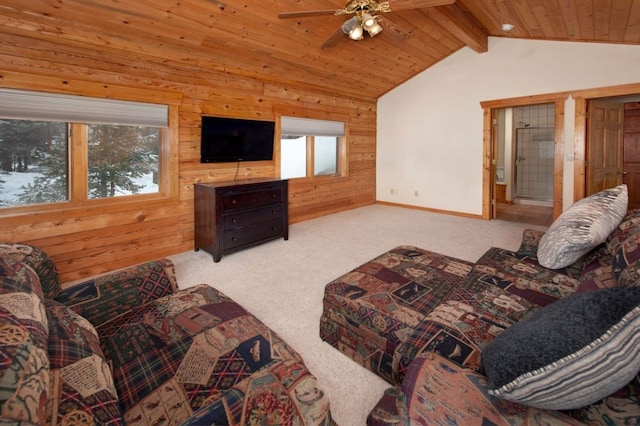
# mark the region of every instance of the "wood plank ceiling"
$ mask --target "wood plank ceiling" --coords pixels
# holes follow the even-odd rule
[[[205,79],[210,71],[240,75],[262,81],[272,81],[332,94],[363,99],[375,99],[467,45],[479,54],[487,51],[488,36],[554,40],[640,44],[640,0],[543,0],[521,1],[493,0],[458,0],[449,5],[403,10],[407,7],[428,5],[430,0],[390,0],[391,9],[396,4],[398,11],[383,14],[383,32],[374,38],[353,41],[344,36],[332,47],[323,49],[322,45],[348,18],[334,15],[279,19],[279,12],[336,9],[345,7],[345,0],[223,0],[226,4],[213,0],[5,0],[0,4],[0,50],[25,49],[24,40],[35,53],[41,45],[43,59],[58,45],[61,53],[66,45],[93,50],[120,60],[150,59]],[[505,22],[514,25],[513,31],[506,32],[501,27]],[[409,33],[406,39],[388,21]]]

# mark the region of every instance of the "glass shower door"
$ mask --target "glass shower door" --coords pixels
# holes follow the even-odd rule
[[[544,201],[551,201],[553,197],[554,138],[554,128],[537,127],[516,128],[516,159],[515,164],[516,168],[515,197]]]

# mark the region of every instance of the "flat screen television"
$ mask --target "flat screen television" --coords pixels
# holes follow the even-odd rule
[[[271,121],[265,121],[209,116],[202,116],[201,129],[201,163],[252,161],[261,161],[272,160],[273,156],[275,123]]]

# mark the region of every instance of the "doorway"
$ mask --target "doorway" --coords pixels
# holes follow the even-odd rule
[[[553,195],[554,183],[556,107],[554,101],[545,103],[499,108],[495,110],[495,125],[493,129],[493,138],[495,145],[495,155],[493,159],[495,166],[495,184],[494,189],[495,197],[493,218],[530,224],[547,226],[553,221]]]

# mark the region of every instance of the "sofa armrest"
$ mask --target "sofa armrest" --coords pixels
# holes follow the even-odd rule
[[[505,424],[542,424],[565,425],[581,425],[584,424],[559,411],[543,410],[492,397],[487,393],[488,385],[485,376],[470,370],[459,366],[444,357],[431,353],[425,353],[415,359],[410,366],[407,375],[400,388],[389,390],[372,412],[369,419],[373,425],[388,425],[383,420],[386,415],[398,424],[462,424],[466,425]],[[390,399],[395,396],[395,407]]]
[[[55,300],[68,306],[96,326],[135,307],[176,292],[178,290],[174,265],[171,260],[164,258],[112,272],[77,283],[63,289]]]

